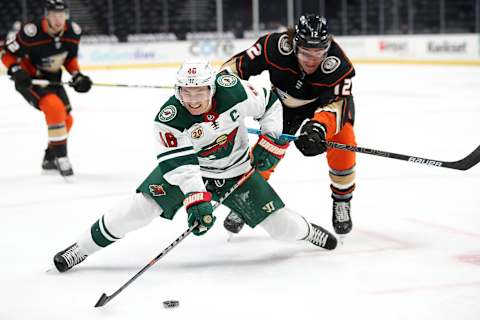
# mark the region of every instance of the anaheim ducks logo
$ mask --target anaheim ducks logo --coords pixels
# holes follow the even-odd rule
[[[198,153],[199,157],[207,158],[212,159],[219,159],[224,158],[230,155],[233,149],[235,138],[237,134],[238,128],[236,128],[228,134],[224,134],[220,136],[212,143],[202,148],[202,150]]]
[[[284,34],[279,38],[278,43],[278,48],[279,52],[283,55],[289,55],[293,52],[293,48],[291,44],[288,40],[288,35],[286,34]]]
[[[329,56],[322,62],[321,67],[321,69],[324,74],[328,74],[332,73],[340,66],[341,62],[339,58],[334,56]]]
[[[26,35],[30,37],[34,37],[37,33],[37,28],[35,24],[29,23],[24,26],[23,30]]]
[[[149,189],[151,194],[155,197],[162,196],[166,195],[166,193],[163,187],[163,185],[157,185],[151,184],[153,185],[149,185]]]
[[[82,33],[82,29],[81,28],[77,23],[73,22],[72,23],[72,28],[74,33],[78,35],[80,35]]]

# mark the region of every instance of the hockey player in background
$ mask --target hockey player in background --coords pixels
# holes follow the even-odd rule
[[[43,170],[58,170],[62,176],[69,176],[74,173],[68,157],[67,148],[68,133],[73,123],[70,103],[64,87],[58,86],[49,86],[43,87],[32,85],[32,79],[44,79],[54,82],[61,82],[62,72],[62,65],[72,76],[72,86],[78,92],[88,92],[92,84],[91,80],[80,72],[77,57],[78,48],[81,35],[81,29],[76,23],[68,20],[67,6],[63,0],[45,0],[45,16],[37,23],[25,23],[16,36],[5,43],[5,53],[2,57],[2,61],[8,70],[8,74],[15,83],[16,90],[34,107],[44,113],[48,129],[48,143],[42,164]]]
[[[315,15],[306,15],[300,17],[297,25],[285,32],[268,34],[259,38],[253,46],[231,58],[222,67],[245,79],[268,70],[273,89],[281,101],[283,109],[283,133],[294,134],[299,130],[299,138],[294,143],[304,156],[315,156],[326,152],[331,182],[333,205],[332,223],[336,234],[344,235],[352,230],[351,201],[355,185],[355,153],[327,148],[325,141],[331,141],[355,146],[354,123],[354,102],[352,94],[352,78],[355,73],[352,64],[328,31],[326,18]],[[225,229],[237,234],[245,223],[232,210],[224,222]],[[274,167],[262,172],[262,176],[268,179],[273,171]]]
[[[15,21],[12,26],[10,30],[7,34],[5,42],[7,42],[11,41],[15,39],[17,34],[20,30],[22,25],[21,21]]]
[[[8,32],[5,38],[6,39],[0,39],[0,58],[2,57],[5,52],[4,47],[5,43],[10,42],[8,41],[14,40],[17,34],[21,27],[21,21],[15,21],[12,25],[11,29]]]
[[[81,262],[89,255],[125,236],[129,232],[144,226],[157,217],[172,219],[183,204],[188,214],[188,225],[192,227],[197,220],[200,225],[192,231],[197,235],[202,235],[212,227],[215,221],[211,201],[223,197],[241,177],[253,167],[267,169],[272,166],[284,155],[285,142],[275,137],[281,131],[282,121],[281,106],[277,98],[267,89],[255,87],[228,73],[216,74],[207,62],[191,61],[183,64],[178,71],[175,87],[175,95],[169,98],[160,109],[154,121],[154,135],[157,147],[158,165],[137,189],[137,193],[127,203],[120,203],[104,215],[72,245],[54,256],[54,263],[58,271],[63,272]],[[275,239],[292,241],[305,240],[323,248],[331,250],[337,246],[337,239],[326,230],[309,222],[296,212],[285,207],[281,199],[259,173],[255,172],[223,201],[224,205],[236,211],[250,227],[261,226]],[[252,117],[258,121],[265,134],[261,136],[253,150],[253,158],[250,157],[248,136],[244,121],[248,117]]]

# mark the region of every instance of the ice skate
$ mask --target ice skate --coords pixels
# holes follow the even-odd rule
[[[236,234],[240,232],[243,227],[245,223],[241,217],[231,210],[230,212],[227,216],[224,221],[224,228],[231,233]]]
[[[321,227],[312,223],[310,223],[309,233],[305,239],[303,239],[317,246],[328,250],[332,250],[336,248],[337,244],[337,240],[333,234]]]
[[[62,158],[57,158],[55,161],[56,166],[57,166],[60,173],[63,177],[68,177],[73,175],[73,171],[72,166],[68,157],[60,157]]]
[[[332,223],[336,234],[344,236],[349,233],[352,229],[352,222],[350,213],[351,209],[350,200],[345,200],[341,201],[334,198],[333,204]]]
[[[58,169],[57,165],[55,161],[55,156],[52,151],[48,148],[45,150],[45,154],[44,157],[42,161],[42,169],[46,172],[44,173],[49,173],[57,170]]]
[[[55,255],[53,260],[55,268],[60,272],[65,272],[86,259],[87,255],[82,252],[76,243],[63,250],[59,252]]]

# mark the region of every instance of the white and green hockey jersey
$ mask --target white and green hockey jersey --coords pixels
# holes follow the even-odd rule
[[[275,135],[282,131],[282,112],[281,105],[274,94],[268,89],[255,86],[230,74],[223,73],[216,76],[216,91],[211,103],[212,107],[209,112],[199,116],[191,115],[175,96],[170,97],[157,114],[154,124],[157,152],[158,165],[164,174],[164,178],[172,185],[178,185],[184,194],[191,192],[206,191],[201,177],[220,179],[230,178],[242,175],[251,168],[249,154],[249,142],[247,130],[244,121],[247,116],[259,121],[262,132],[268,132]]]

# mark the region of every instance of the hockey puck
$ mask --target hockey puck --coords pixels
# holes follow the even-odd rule
[[[175,308],[179,306],[179,301],[177,300],[165,300],[167,301],[163,301],[163,304],[164,308]]]

